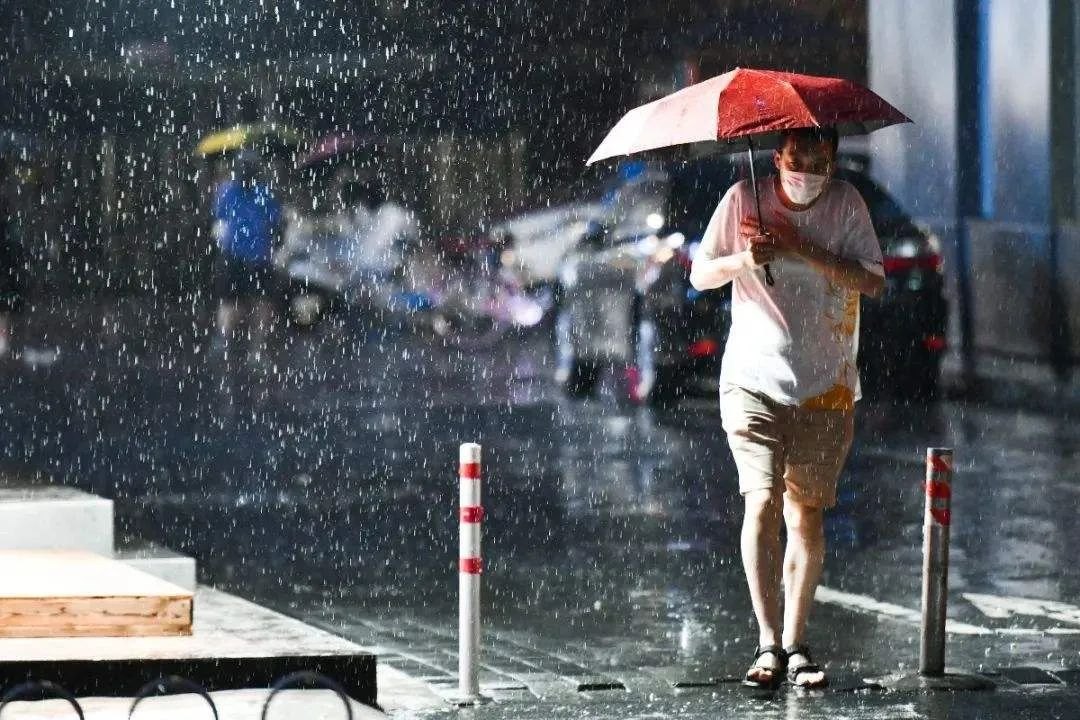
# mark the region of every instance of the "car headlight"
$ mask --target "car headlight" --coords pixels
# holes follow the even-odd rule
[[[903,237],[897,239],[889,249],[889,254],[895,257],[906,258],[913,258],[923,254],[923,239],[919,237]]]

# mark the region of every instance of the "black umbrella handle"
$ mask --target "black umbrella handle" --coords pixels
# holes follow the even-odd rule
[[[764,272],[766,285],[771,286],[775,286],[775,280],[771,272],[770,266],[767,262],[764,266]]]

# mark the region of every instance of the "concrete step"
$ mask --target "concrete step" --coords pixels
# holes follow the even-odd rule
[[[0,550],[83,550],[121,561],[141,571],[193,592],[196,586],[196,565],[194,559],[153,543],[129,537],[114,538],[113,501],[72,488],[56,486],[5,484],[0,477]]]
[[[120,537],[113,557],[141,571],[190,591],[195,591],[197,585],[196,572],[196,563],[194,559],[153,543],[133,538]]]
[[[108,557],[114,552],[113,501],[72,488],[53,486],[22,486],[0,485],[0,550],[83,550]]]

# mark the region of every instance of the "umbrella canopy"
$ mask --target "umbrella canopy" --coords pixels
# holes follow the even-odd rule
[[[753,162],[753,148],[775,146],[784,130],[832,126],[841,134],[861,134],[911,120],[869,90],[846,79],[738,68],[732,71],[684,89],[628,112],[608,134],[586,164],[621,155],[673,147],[690,147],[706,143],[706,150],[732,152],[746,149],[750,155],[751,180],[762,234],[766,234]],[[767,263],[764,267],[766,284],[775,284],[770,268]]]
[[[210,157],[236,151],[243,148],[264,146],[275,149],[292,148],[299,144],[303,138],[298,132],[280,123],[263,122],[261,123],[243,124],[211,133],[200,140],[195,151],[196,155],[203,157]]]
[[[363,139],[357,135],[346,133],[334,133],[317,139],[306,153],[298,159],[297,166],[302,169],[340,157],[363,146]]]
[[[909,118],[871,91],[849,80],[782,72],[739,68],[681,90],[630,111],[614,126],[586,164],[617,156],[676,146],[692,146],[707,142],[709,151],[730,152],[756,147],[775,147],[782,131],[800,128],[832,126],[842,135],[867,133],[893,124],[910,122]]]

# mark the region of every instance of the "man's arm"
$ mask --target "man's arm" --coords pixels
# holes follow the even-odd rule
[[[744,272],[754,267],[748,251],[744,251],[731,255],[716,257],[706,257],[702,246],[695,257],[691,268],[690,279],[691,285],[698,290],[702,291],[721,287],[732,281]]]
[[[879,297],[884,289],[884,277],[870,271],[863,267],[859,262],[841,257],[808,241],[802,241],[795,252],[832,282],[848,289],[854,290],[873,298]]]
[[[801,237],[794,226],[785,218],[777,217],[769,224],[768,231],[773,238],[778,252],[801,256],[808,264],[832,282],[842,287],[859,292],[870,297],[879,297],[884,289],[884,277],[868,270],[860,262],[839,256]],[[756,227],[756,220],[749,218],[743,222],[743,231]]]
[[[707,290],[722,287],[744,273],[774,259],[776,248],[771,242],[750,242],[749,249],[735,250],[738,231],[738,226],[733,220],[737,209],[731,206],[735,198],[730,192],[721,202],[711,218],[692,263],[689,281],[696,290]],[[724,237],[724,233],[732,234],[732,237]],[[757,235],[756,231],[746,236]]]

